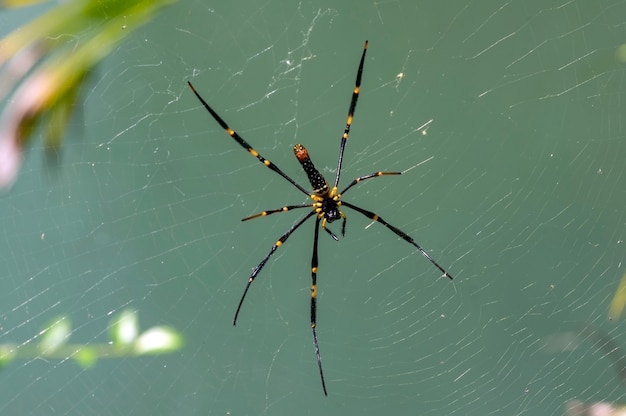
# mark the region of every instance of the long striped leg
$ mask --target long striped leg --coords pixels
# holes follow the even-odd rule
[[[346,187],[339,193],[339,198],[349,189],[361,181],[377,177],[388,175],[399,175],[403,172],[383,172],[379,171],[374,173],[362,176],[356,178]],[[345,236],[347,217],[343,214],[341,214],[343,220],[342,222],[341,235]],[[324,226],[324,230],[330,234],[333,239],[338,240],[336,236],[325,227]]]
[[[241,221],[246,221],[257,218],[262,217],[276,213],[285,212],[293,209],[309,207],[314,207],[315,204],[311,203],[307,203],[309,204],[304,204],[290,205],[275,209],[264,211],[254,215],[243,218]]]
[[[269,259],[275,252],[289,237],[293,232],[297,229],[307,220],[311,217],[316,214],[313,210],[299,220],[286,232],[276,241],[269,252],[253,270],[249,278],[244,291],[237,308],[233,321],[233,325],[236,325],[239,313],[247,293],[251,285],[254,281],[256,277],[265,265]]]
[[[277,165],[273,164],[270,160],[266,159],[250,146],[237,132],[230,128],[227,124],[209,105],[200,95],[189,81],[187,83],[193,92],[205,108],[224,130],[241,146],[260,161],[264,165],[281,176],[302,192],[308,196],[309,192],[282,171]]]
[[[401,172],[384,172],[378,171],[380,172],[375,172],[371,174],[366,175],[356,178],[346,187],[340,192],[340,195],[342,195],[349,189],[358,183],[365,180],[377,177],[389,175],[400,175],[403,173]]]
[[[452,280],[454,278],[429,255],[420,245],[416,243],[414,239],[404,232],[396,227],[388,223],[376,214],[344,201],[342,201],[342,205],[346,206],[362,214],[372,220],[380,223],[389,229],[397,235],[418,249],[419,252],[436,267],[444,274],[442,275]]]
[[[311,264],[312,283],[311,288],[311,305],[310,309],[311,317],[311,326],[316,357],[322,384],[324,394],[327,396],[327,392],[322,366],[316,330],[316,306],[317,286],[316,277],[317,279],[318,261],[318,242],[319,232],[320,220],[319,216],[316,220],[315,227],[313,249]]]
[[[353,119],[356,106],[359,95],[364,63],[364,61],[368,46],[368,41],[366,40],[364,44],[363,50],[358,69],[354,88],[350,104],[346,125],[340,143],[339,157],[333,188],[337,188],[341,172],[344,152]]]

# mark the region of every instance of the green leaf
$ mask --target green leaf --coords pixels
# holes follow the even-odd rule
[[[142,333],[135,343],[134,347],[135,353],[139,355],[144,354],[156,354],[170,352],[179,349],[182,345],[182,338],[180,334],[170,327],[160,326],[162,327],[153,327]]]
[[[16,351],[16,346],[11,344],[2,344],[0,347],[0,368],[2,368],[9,363],[14,360],[17,354]]]
[[[50,354],[67,342],[71,333],[71,324],[70,319],[64,316],[57,319],[48,327],[42,331],[42,335],[39,347],[40,351],[44,354]]]
[[[135,310],[127,309],[121,312],[111,326],[111,338],[114,345],[128,345],[133,343],[137,338],[139,331],[137,312]]]
[[[59,146],[72,110],[76,105],[87,74],[124,38],[133,30],[152,19],[158,10],[177,0],[155,0],[151,1],[135,0],[70,0],[64,2],[1,39],[0,70],[0,101],[8,103],[0,115],[0,188],[10,186],[16,177],[22,158],[21,153],[37,125],[45,125],[47,132],[47,145],[53,148]],[[18,5],[20,0],[0,1],[0,5]]]

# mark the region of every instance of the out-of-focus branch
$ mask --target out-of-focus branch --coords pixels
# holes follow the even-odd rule
[[[71,358],[84,368],[92,367],[99,359],[105,359],[164,354],[175,352],[183,347],[183,337],[179,332],[169,326],[154,326],[140,333],[137,311],[127,309],[114,316],[109,325],[110,341],[105,343],[70,344],[68,341],[73,332],[70,317],[62,316],[55,319],[48,325],[27,341],[19,344],[0,344],[0,369],[16,360],[30,360],[37,358],[65,360]]]

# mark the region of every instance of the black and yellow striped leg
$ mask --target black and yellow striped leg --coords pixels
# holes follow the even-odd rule
[[[318,242],[320,222],[320,218],[316,219],[315,227],[312,258],[311,263],[312,284],[311,287],[311,303],[310,307],[311,321],[310,325],[312,330],[314,347],[322,385],[324,394],[327,396],[327,392],[322,366],[316,330],[316,308],[317,286],[316,280],[318,265]]]
[[[342,205],[350,208],[362,214],[372,220],[380,223],[389,229],[397,235],[418,249],[419,252],[436,267],[444,274],[442,275],[452,280],[454,278],[430,256],[420,245],[416,243],[414,239],[404,232],[396,227],[388,223],[376,214],[344,201],[342,201]]]
[[[322,227],[327,234],[334,240],[337,241],[339,241],[338,237],[325,225]],[[344,225],[342,228],[342,229],[344,232],[341,236],[345,236],[345,219],[344,220]]]
[[[340,192],[340,195],[342,195],[349,189],[358,183],[365,180],[372,178],[389,175],[400,175],[403,173],[401,172],[384,172],[378,171],[380,172],[375,172],[371,174],[366,175],[356,178],[346,187]]]
[[[364,44],[363,50],[358,69],[354,88],[350,104],[346,125],[340,143],[339,158],[333,187],[336,188],[339,182],[342,166],[344,151],[349,134],[354,115],[357,102],[359,95],[364,63],[365,58],[368,46],[368,41],[366,40]]]
[[[276,165],[269,160],[266,159],[250,146],[237,132],[230,128],[227,124],[209,105],[200,95],[189,81],[187,83],[193,92],[205,108],[218,123],[235,141],[252,155],[258,159],[262,164],[277,173],[302,192],[308,196],[309,192],[287,175]]]
[[[293,209],[309,207],[313,207],[316,205],[313,203],[306,204],[290,205],[275,209],[271,210],[263,211],[257,214],[243,218],[241,221],[246,221],[260,217],[262,217],[276,213],[285,212]]]
[[[286,232],[278,239],[269,252],[253,270],[249,278],[244,291],[237,308],[233,321],[233,325],[236,325],[237,319],[248,290],[256,277],[265,265],[269,259],[275,252],[289,237],[289,236],[307,220],[311,217],[316,214],[314,210],[310,212],[299,220]]]

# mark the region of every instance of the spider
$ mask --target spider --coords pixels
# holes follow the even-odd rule
[[[341,211],[341,207],[347,207],[378,223],[383,225],[415,248],[446,277],[452,280],[452,276],[429,255],[413,238],[400,229],[390,224],[377,214],[350,203],[341,198],[352,187],[365,180],[383,176],[399,175],[403,172],[387,172],[379,171],[356,178],[339,192],[338,187],[342,167],[344,152],[359,95],[365,58],[369,42],[366,39],[358,68],[355,85],[350,103],[346,125],[340,140],[338,163],[332,188],[314,165],[309,156],[307,149],[302,144],[296,144],[293,149],[296,156],[307,176],[313,191],[309,192],[281,170],[278,166],[262,156],[253,148],[214,111],[189,81],[189,86],[198,99],[213,118],[237,143],[268,168],[275,172],[312,200],[312,202],[285,206],[275,209],[264,211],[242,219],[244,221],[301,208],[310,208],[310,211],[293,224],[273,245],[269,252],[251,272],[232,321],[235,326],[245,298],[252,283],[277,249],[283,245],[292,234],[310,218],[315,217],[315,223],[311,264],[311,279],[310,322],[316,359],[324,395],[328,396],[318,342],[316,313],[318,258],[318,240],[320,226],[336,242],[339,238],[328,228],[328,224],[341,219],[341,236],[345,235],[347,216]]]

